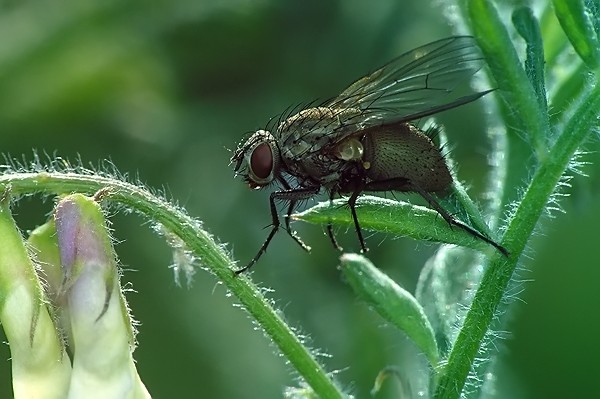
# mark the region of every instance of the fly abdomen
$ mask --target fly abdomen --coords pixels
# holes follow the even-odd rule
[[[367,177],[370,181],[377,182],[401,178],[405,179],[413,185],[427,192],[442,192],[448,189],[451,184],[452,180],[448,167],[439,149],[427,135],[420,129],[408,123],[398,123],[367,129],[362,140],[364,150],[363,163]],[[396,188],[397,191],[413,191],[410,186]]]

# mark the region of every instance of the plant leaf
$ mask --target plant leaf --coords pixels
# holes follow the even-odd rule
[[[361,228],[401,236],[407,236],[415,239],[439,242],[458,245],[482,251],[488,250],[491,246],[462,229],[455,226],[450,226],[436,211],[426,207],[415,205],[405,202],[391,200],[378,197],[365,195],[358,198],[356,205],[356,209]],[[293,219],[319,224],[326,224],[330,222],[338,225],[355,226],[345,199],[334,200],[332,205],[328,202],[322,202],[313,207],[292,216]]]
[[[341,270],[350,285],[356,293],[370,305],[385,319],[404,332],[424,353],[432,366],[436,367],[439,360],[438,349],[433,329],[423,309],[414,296],[399,286],[390,278],[378,269],[365,257],[355,254],[344,254],[341,258]]]
[[[596,6],[587,11],[582,0],[553,0],[554,9],[561,26],[575,50],[586,64],[592,69],[597,68],[600,63],[600,52],[598,46],[598,36],[595,30],[599,23],[591,21],[598,15],[589,15],[590,10],[593,14],[598,11]]]
[[[525,41],[527,45],[526,52],[525,71],[530,81],[537,96],[541,111],[547,116],[548,107],[545,87],[544,68],[544,51],[539,24],[530,7],[521,7],[514,11],[512,15],[513,24]]]

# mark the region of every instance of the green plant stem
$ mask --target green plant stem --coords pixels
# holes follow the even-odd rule
[[[159,223],[182,240],[200,261],[202,265],[210,270],[239,300],[243,306],[261,326],[294,367],[321,398],[343,398],[344,395],[309,351],[254,284],[245,275],[235,276],[233,272],[235,265],[223,248],[205,231],[200,228],[200,224],[179,208],[135,185],[112,178],[96,175],[48,171],[27,173],[6,173],[0,176],[0,191],[9,190],[14,197],[39,193],[60,195],[75,192],[91,194],[101,191],[101,198],[116,202],[136,211],[155,223]]]
[[[575,152],[598,124],[597,118],[600,108],[600,86],[598,85],[591,90],[580,104],[544,160],[536,171],[520,204],[510,221],[502,244],[512,255],[508,258],[495,254],[486,270],[464,322],[449,356],[434,397],[447,399],[458,398],[476,358],[481,349],[486,332],[490,331],[493,319],[515,269],[519,258],[546,205],[557,186]]]

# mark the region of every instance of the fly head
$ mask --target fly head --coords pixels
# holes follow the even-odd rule
[[[261,188],[269,185],[277,176],[279,172],[280,156],[279,149],[277,145],[275,137],[269,132],[265,130],[258,130],[245,141],[240,143],[230,160],[230,164],[235,164],[234,169],[236,176],[240,174],[248,184],[250,188],[255,189]]]

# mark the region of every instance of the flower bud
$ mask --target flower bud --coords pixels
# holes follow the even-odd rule
[[[134,330],[125,300],[121,293],[118,277],[117,263],[104,217],[99,204],[92,199],[79,194],[64,197],[58,204],[55,211],[55,219],[59,251],[64,274],[62,290],[66,298],[66,305],[70,321],[70,340],[73,346],[73,367],[69,397],[76,398],[141,398],[150,397],[138,375],[133,361],[132,352],[134,348]]]

